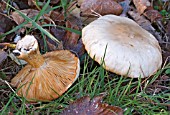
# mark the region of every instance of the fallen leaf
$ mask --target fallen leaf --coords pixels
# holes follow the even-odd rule
[[[6,59],[8,54],[4,51],[0,50],[0,64]]]
[[[72,3],[73,5],[72,6],[68,8],[70,13],[70,15],[72,15],[80,19],[81,19],[82,23],[85,24],[85,25],[90,23],[98,18],[99,17],[84,17],[80,16],[80,11],[81,13],[79,5],[80,4],[82,3],[78,3],[80,2],[84,2],[82,1],[77,1],[79,2],[77,3]]]
[[[89,96],[85,96],[78,99],[74,102],[69,105],[68,108],[64,109],[62,113],[59,115],[76,115],[74,114],[83,115],[123,115],[123,110],[119,107],[115,106],[111,106],[106,103],[102,103],[102,101],[103,95],[102,95],[94,97],[92,100],[91,100]]]
[[[57,11],[51,11],[50,18],[54,21],[58,21],[59,22],[64,21],[64,15],[61,13]]]
[[[7,15],[0,13],[0,35],[12,29],[12,27],[16,25],[15,22],[12,21]]]
[[[156,10],[154,10],[150,2],[148,1],[150,0],[133,0],[133,2],[137,10],[140,14],[144,14],[150,21],[151,19],[151,22],[155,21],[162,18],[161,14]]]
[[[28,1],[26,0],[13,0],[13,4],[16,3],[20,10],[24,9],[28,9],[29,8]]]
[[[78,34],[67,30],[65,35],[62,39],[64,48],[70,50],[71,50],[77,53],[79,57],[84,54],[84,50],[85,51],[83,43],[81,41],[80,35]],[[66,22],[66,28],[68,28],[81,31],[81,29],[77,24],[76,26],[75,22],[72,22],[68,20]]]
[[[41,50],[45,51],[45,43],[46,41],[47,49],[48,52],[53,51],[55,51],[57,49],[57,45],[60,45],[58,44],[54,41],[48,37],[46,36],[44,37],[46,38],[38,40],[40,41],[40,44]],[[44,39],[45,39],[45,41],[44,43]]]
[[[78,18],[80,18],[80,6],[81,2],[84,2],[82,1],[79,1],[75,2],[71,2],[71,4],[68,8],[69,14],[70,14]]]
[[[150,2],[147,0],[133,0],[133,2],[137,10],[140,14],[143,14],[144,12],[147,8],[148,7],[150,6]]]
[[[62,39],[65,35],[66,34],[66,30],[63,29],[58,27],[53,27],[50,29],[50,33],[54,35],[58,40],[62,40]]]
[[[143,14],[150,20],[152,21],[150,22],[154,22],[156,20],[162,19],[162,15],[156,10],[150,9],[152,10],[148,10]]]
[[[29,9],[25,9],[27,10],[23,10],[19,11],[21,12],[30,18],[33,18],[34,16],[38,15],[39,11],[37,10]],[[20,16],[18,12],[15,11],[12,13],[12,17],[14,20],[18,25],[22,24],[25,20],[22,16]],[[28,24],[28,26],[29,26],[29,25]]]
[[[27,16],[27,17],[32,18],[38,15],[39,13],[39,11],[37,10],[31,9],[28,9],[24,10],[20,10],[20,12],[21,12]],[[12,17],[15,22],[19,25],[23,23],[24,21],[25,23],[25,20],[20,14],[15,11],[12,13]],[[43,15],[45,16],[42,16],[38,19],[40,20],[41,19],[45,19],[50,20],[48,15]],[[26,27],[32,27],[32,25],[33,24],[29,23],[24,26]],[[37,23],[40,25],[42,25],[42,22],[38,21]],[[45,23],[44,20],[43,23]]]
[[[106,0],[108,1],[100,0],[84,0],[80,7],[81,12],[81,16],[94,17],[93,12],[93,11],[101,15],[112,14],[119,15],[121,14],[123,9],[122,9],[121,5],[120,5],[116,2],[113,0]]]

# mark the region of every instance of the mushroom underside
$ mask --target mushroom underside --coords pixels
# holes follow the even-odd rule
[[[47,53],[43,55],[45,62],[41,67],[37,68],[32,68],[32,66],[28,65],[27,65],[12,79],[11,84],[16,87],[18,88],[17,94],[24,97],[29,101],[47,101],[52,100],[57,98],[65,92],[74,82],[77,78],[79,74],[79,60],[75,55],[70,52],[66,50],[62,50],[60,51],[55,51]]]

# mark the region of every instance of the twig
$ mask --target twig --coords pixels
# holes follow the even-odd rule
[[[95,16],[98,17],[102,17],[102,15],[98,13],[91,9],[91,12],[95,14],[90,14]]]

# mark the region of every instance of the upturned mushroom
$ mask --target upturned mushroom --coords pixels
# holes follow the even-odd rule
[[[13,52],[17,57],[17,58],[22,59],[28,62],[28,63],[25,67],[21,69],[17,75],[13,78],[11,82],[12,86],[17,87],[17,94],[24,97],[29,101],[33,102],[40,101],[49,101],[57,98],[63,94],[74,82],[77,78],[79,74],[80,68],[79,59],[74,54],[67,50],[54,51],[41,55],[39,50],[38,43],[34,36],[30,35],[27,35],[17,43],[16,48]]]
[[[83,28],[82,33],[82,40],[85,47],[91,58],[94,58],[94,60],[101,64],[103,59],[103,67],[107,70],[115,73],[121,75],[130,77],[135,78],[141,77],[142,78],[147,77],[153,75],[160,67],[161,69],[162,60],[162,56],[161,49],[158,42],[154,36],[142,28],[135,22],[129,18],[112,15],[106,15],[99,18]]]

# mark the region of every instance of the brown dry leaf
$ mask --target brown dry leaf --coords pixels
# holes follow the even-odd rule
[[[74,4],[72,6],[68,8],[71,15],[72,15],[80,19],[82,19],[80,20],[84,23],[82,24],[86,24],[85,25],[90,23],[98,18],[99,17],[81,17],[80,14],[81,10],[80,12],[80,7],[79,6],[81,5],[78,5],[82,3],[78,3],[80,2],[84,2],[82,1],[77,1],[79,2],[77,3],[73,2],[72,4]]]
[[[6,59],[8,54],[4,51],[3,52],[0,48],[0,64]]]
[[[77,53],[79,57],[80,56],[83,55],[85,50],[84,47],[84,46],[80,38],[80,35],[70,31],[66,31],[65,36],[61,39],[63,43],[63,47],[66,49],[71,50]],[[81,31],[81,27],[79,26],[82,26],[78,24],[80,24],[77,19],[77,22],[76,20],[77,18],[75,17],[71,17],[74,19],[68,18],[70,19],[66,21],[66,28],[70,28],[72,29]]]
[[[161,14],[156,10],[152,9],[154,8],[152,7],[150,2],[148,1],[150,0],[133,0],[133,4],[134,3],[137,10],[140,14],[144,14],[149,20],[151,20],[152,23],[154,21],[162,18]]]
[[[106,103],[102,103],[102,101],[103,95],[102,95],[94,97],[92,100],[91,100],[89,96],[85,96],[78,99],[74,102],[69,105],[68,108],[67,108],[59,115],[73,115],[77,114],[82,115],[100,115],[98,114],[103,115],[123,115],[123,110],[119,107],[115,106],[111,106]]]
[[[37,15],[38,15],[39,11],[37,10],[29,9],[25,9],[27,10],[21,10],[21,12],[30,18],[32,18]],[[16,12],[13,12],[12,15],[12,17],[14,20],[18,25],[21,24],[26,20]],[[29,26],[31,25],[26,25]]]
[[[71,31],[67,31],[66,33],[66,37],[64,41],[65,42],[65,46],[69,46],[67,47],[71,46],[70,47],[77,44],[78,41],[80,37],[80,35],[72,32]],[[66,23],[66,27],[69,28],[75,29],[76,30],[80,30],[78,26],[76,25],[75,25],[68,20]]]
[[[39,13],[39,11],[37,10],[31,9],[28,9],[24,10],[20,10],[20,12],[21,12],[30,18],[34,18],[33,17],[38,15]],[[12,17],[14,20],[18,25],[26,21],[25,20],[22,16],[21,16],[15,11],[12,13]],[[48,20],[49,19],[48,15],[44,15],[46,16],[40,17],[40,19],[44,19],[44,18]],[[33,24],[29,23],[24,26],[26,27],[32,27],[32,25]],[[41,25],[42,24],[38,21],[37,23]]]
[[[68,8],[68,10],[69,14],[70,14],[78,18],[80,18],[80,6],[81,2],[84,2],[82,1],[78,1],[76,2],[71,2],[71,4]]]
[[[149,9],[151,10],[147,10],[144,14],[150,21],[151,19],[151,23],[152,22],[156,20],[158,20],[162,18],[162,16],[157,10]]]
[[[20,10],[24,9],[28,9],[29,8],[28,1],[26,0],[13,0],[13,5],[15,3]]]
[[[12,29],[12,27],[16,25],[15,22],[14,22],[8,17],[4,14],[0,13],[0,35]]]
[[[150,2],[147,0],[133,0],[133,2],[135,6],[136,7],[138,12],[141,14],[145,13],[144,12],[147,8],[148,7],[150,6]]]
[[[50,33],[54,35],[57,39],[61,41],[64,36],[65,36],[66,32],[67,31],[58,27],[53,27],[51,28],[50,29]]]
[[[84,0],[80,7],[81,12],[81,16],[90,17],[95,15],[91,15],[93,14],[93,11],[101,15],[112,14],[119,15],[121,14],[123,9],[122,9],[121,5],[118,4],[118,3],[113,0],[106,0],[108,1],[100,0]]]
[[[59,22],[64,21],[64,15],[61,13],[57,11],[53,11],[55,10],[51,11],[50,18],[54,21],[58,21]]]
[[[45,39],[45,41],[47,45],[47,49],[48,53],[50,51],[54,51],[58,48],[56,47],[60,44],[58,44],[54,41],[48,37],[47,36],[43,36],[46,37],[43,39],[38,39],[38,42],[39,40],[41,50],[45,51],[46,50],[44,40]]]

